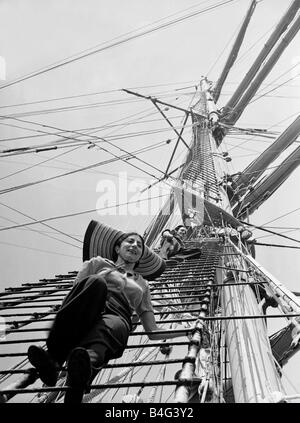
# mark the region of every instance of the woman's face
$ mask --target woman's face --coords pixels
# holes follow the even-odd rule
[[[141,258],[143,250],[143,244],[141,239],[139,235],[129,235],[126,239],[122,241],[121,245],[116,247],[116,251],[119,257],[120,257],[126,262],[132,263],[136,263]]]
[[[187,234],[187,232],[186,228],[182,227],[180,227],[177,231],[178,235],[182,237],[182,238],[186,236],[185,235]]]

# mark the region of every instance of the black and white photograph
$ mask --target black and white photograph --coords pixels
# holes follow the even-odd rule
[[[0,393],[0,405],[8,405],[53,404],[98,404],[105,419],[153,420],[200,420],[201,404],[215,408],[228,405],[232,411],[240,404],[300,404],[300,117],[300,0],[34,0],[0,0]]]

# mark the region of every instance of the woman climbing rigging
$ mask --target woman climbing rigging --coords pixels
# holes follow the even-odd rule
[[[169,229],[165,229],[162,233],[162,237],[160,243],[160,250],[159,254],[163,259],[167,260],[181,251],[183,246],[183,242],[186,237],[187,233],[187,228],[182,225],[178,225],[174,230],[170,231]]]
[[[142,276],[153,279],[163,272],[165,265],[163,260],[146,246],[142,237],[135,232],[123,233],[93,221],[89,225],[85,236],[83,254],[85,260],[82,269],[78,274],[73,287],[64,300],[57,314],[47,339],[47,351],[39,346],[31,345],[28,350],[28,358],[31,364],[36,368],[43,383],[52,387],[56,384],[59,370],[67,360],[67,375],[66,384],[68,388],[64,399],[64,403],[80,403],[84,393],[100,369],[111,359],[121,357],[127,345],[128,338],[132,328],[131,317],[135,310],[150,340],[162,340],[187,335],[187,331],[165,335],[160,333],[156,333],[159,329],[156,324],[153,310],[148,282]]]

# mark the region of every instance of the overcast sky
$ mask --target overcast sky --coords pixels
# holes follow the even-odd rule
[[[104,203],[101,190],[110,186],[117,204],[134,200],[139,187],[155,181],[166,168],[177,138],[151,103],[120,91],[123,87],[148,95],[158,96],[167,102],[188,108],[195,95],[194,87],[203,75],[215,83],[219,76],[234,38],[251,1],[235,0],[207,11],[222,1],[138,0],[86,0],[54,0],[50,2],[35,0],[1,0],[0,5],[1,73],[2,85],[17,82],[0,90],[0,149],[48,145],[59,139],[59,135],[46,135],[63,131],[84,131],[93,127],[97,137],[103,137],[116,145],[102,143],[92,149],[86,145],[41,152],[0,157],[1,190],[38,181],[110,159],[130,151],[152,146],[152,150],[138,156],[153,167],[134,160],[129,161],[137,167],[119,161],[2,194],[0,200],[0,224],[2,228],[44,219],[92,210]],[[154,199],[145,215],[133,216],[137,208],[121,216],[94,212],[48,221],[55,229],[36,224],[28,227],[2,231],[0,242],[1,272],[0,289],[81,268],[81,241],[90,219],[97,219],[123,230],[134,229],[142,232],[161,203]],[[297,76],[300,71],[299,35],[290,44],[262,86],[260,94],[276,89],[250,104],[238,122],[238,126],[269,129],[278,134],[291,124],[299,112],[300,82]],[[291,2],[280,0],[262,0],[257,6],[237,62],[224,86],[218,105],[224,106]],[[273,229],[283,233],[285,227],[300,228],[299,168],[289,179],[251,218],[252,223],[262,225],[294,210],[299,210],[269,224],[284,229]],[[299,291],[299,250],[257,247],[257,259],[289,289]],[[228,166],[229,173],[240,171],[270,144],[270,139],[227,137],[222,147],[233,159]],[[61,66],[54,66],[82,53],[91,53],[97,45],[99,52]],[[277,237],[266,237],[260,241],[281,244],[300,245]],[[150,196],[167,195],[169,188],[167,184],[148,192]],[[167,111],[175,125],[181,125],[183,117],[181,112]],[[182,144],[174,160],[174,166],[180,164],[186,149]],[[16,80],[49,67],[54,68],[21,82]],[[78,136],[75,132],[65,132],[59,143]],[[171,21],[190,14],[194,16],[169,25]],[[286,234],[300,239],[299,229]],[[191,141],[189,126],[184,137]],[[56,233],[55,228],[71,236]],[[257,238],[266,234],[256,231]]]

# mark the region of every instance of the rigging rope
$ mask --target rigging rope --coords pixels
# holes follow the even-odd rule
[[[274,88],[264,93],[257,97],[256,97],[251,101],[247,104],[251,104],[256,101],[264,97],[271,92],[275,91],[276,90],[287,83],[288,82],[295,79],[299,77],[300,73],[299,73],[285,81]],[[299,66],[299,62],[294,66],[293,65],[292,69],[297,66]]]
[[[40,235],[46,236],[51,239],[61,242],[67,245],[74,246],[72,247],[78,248],[78,245],[75,245],[66,241],[60,239],[52,236],[49,234],[42,231],[40,231],[36,229],[28,228],[24,228],[25,230],[29,230],[32,232],[34,232]],[[12,223],[16,224],[20,223],[14,220],[1,216],[1,219],[3,219]]]
[[[11,86],[34,77],[77,61],[95,54],[125,43],[132,40],[157,31],[185,20],[196,16],[235,1],[236,0],[228,0],[213,5],[204,9],[186,15],[180,18],[174,19],[174,20],[142,32],[139,34],[128,37],[112,43],[100,48],[96,48],[95,50],[88,53],[79,53],[79,56],[74,58],[74,57],[56,64],[49,65],[49,66],[40,70],[33,72],[32,73],[16,79],[10,82],[0,86],[0,90],[1,89]]]
[[[92,109],[102,107],[112,106],[114,108],[119,105],[124,105],[141,102],[141,99],[120,99],[118,100],[111,100],[92,103],[82,104],[67,106],[62,107],[62,106],[49,109],[42,109],[27,111],[11,113],[11,114],[2,115],[2,118],[8,119],[13,117],[17,118],[29,116],[34,116],[45,115],[62,112],[69,112],[88,109]],[[174,90],[170,91],[164,92],[154,92],[150,95],[161,98],[167,98],[171,99],[178,100],[178,94],[173,92]],[[192,94],[193,93],[186,92],[181,94],[182,97]]]
[[[70,255],[71,254],[60,253],[48,250],[26,246],[22,245],[18,245],[18,244],[1,241],[0,240],[0,244],[11,246],[15,247],[28,249],[34,251],[47,253],[62,256],[76,258],[80,258],[80,256]]]
[[[162,198],[168,196],[165,194],[163,195],[153,196],[146,199],[142,199],[135,201],[130,201],[122,203],[111,205],[107,207],[96,208],[88,210],[72,213],[44,219],[39,220],[35,222],[26,223],[8,227],[2,228],[0,228],[0,232],[5,230],[14,229],[22,227],[34,225],[34,224],[46,222],[54,220],[60,219],[77,216],[79,215],[92,213],[96,211],[112,209],[112,208],[119,207],[131,204],[135,204],[144,201],[148,201],[152,199]]]
[[[86,166],[66,172],[65,173],[50,177],[36,181],[1,190],[0,191],[0,195],[17,190],[29,187],[30,186],[35,185],[52,180],[71,175],[81,172],[85,170],[88,170],[114,162],[120,160],[126,160],[127,163],[129,163],[128,160],[133,158],[133,155],[141,154],[147,151],[150,151],[154,149],[159,148],[165,145],[167,143],[164,141],[156,144],[145,147],[134,151],[129,154],[124,154],[121,156],[117,156],[110,152],[108,152],[114,156],[114,158],[105,160],[91,165]],[[160,179],[159,178],[140,168],[138,169],[156,179]],[[102,147],[101,149],[107,152],[108,151]]]
[[[44,223],[43,226],[52,229],[56,232],[67,237],[72,239],[80,243],[82,243],[82,240],[79,239],[56,228],[50,225]],[[34,221],[36,221],[38,220],[24,213],[17,209],[0,202],[0,205],[16,212],[17,213]],[[69,245],[73,245],[73,246],[75,245],[71,244]],[[55,238],[53,239],[58,239],[56,238]],[[76,247],[78,247],[77,245]]]
[[[293,246],[287,245],[275,244],[271,244],[263,243],[253,242],[254,245],[263,246],[276,247],[283,248],[300,249],[300,247]]]
[[[263,227],[264,226],[259,226],[242,221],[240,221],[241,223],[255,228],[272,234],[278,236],[280,236],[287,239],[294,241],[298,243],[300,243],[300,240],[295,239],[287,236],[270,230]]]
[[[110,94],[116,92],[120,92],[121,90],[120,88],[118,89],[101,91],[97,92],[86,93],[74,95],[72,96],[58,97],[49,99],[39,100],[29,102],[21,103],[16,104],[0,105],[0,109],[2,108],[6,108],[24,106],[43,103],[46,103],[54,101],[66,100],[70,99],[90,96],[102,94]],[[197,82],[199,80],[193,80],[189,81],[175,82],[161,84],[151,85],[140,86],[134,87],[129,87],[129,89],[138,89],[151,88],[164,87],[174,85],[180,85],[184,84],[193,83],[193,87]]]

